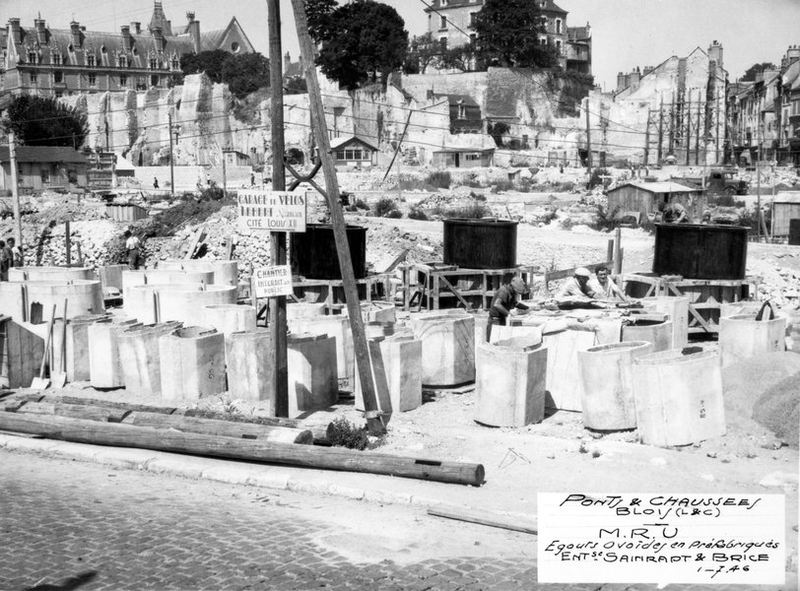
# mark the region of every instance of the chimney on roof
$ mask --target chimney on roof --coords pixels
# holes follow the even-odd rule
[[[617,92],[619,92],[623,90],[627,87],[627,77],[622,72],[618,72],[617,79]]]
[[[133,30],[133,34],[137,35],[141,34],[141,22],[136,21],[132,21],[131,23],[131,27]]]
[[[130,25],[121,25],[121,32],[123,39],[123,48],[127,51],[131,51],[133,44],[133,39],[130,32]]]
[[[72,43],[75,48],[81,47],[81,27],[79,22],[73,20],[70,24],[71,33],[72,37]]]
[[[20,19],[15,17],[13,18],[9,18],[8,25],[12,37],[13,43],[17,44],[21,43],[21,36]]]
[[[38,18],[34,20],[37,35],[37,39],[40,44],[43,45],[47,43],[47,37],[46,24],[44,19]]]
[[[641,77],[641,73],[638,66],[632,70],[628,77],[628,85],[634,89],[638,87]]]
[[[709,47],[708,52],[710,62],[711,61],[715,61],[718,68],[724,68],[723,61],[723,48],[716,39]]]
[[[156,26],[152,28],[152,34],[154,38],[157,51],[164,51],[166,44],[166,40],[163,35],[161,26]]]
[[[191,11],[186,13],[188,21],[187,29],[192,42],[195,54],[199,54],[202,50],[200,32],[200,22],[195,19],[195,13]]]
[[[652,66],[645,66],[643,72],[643,77],[656,69]]]

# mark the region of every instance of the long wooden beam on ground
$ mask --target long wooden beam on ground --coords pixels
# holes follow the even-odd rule
[[[168,452],[280,464],[317,469],[360,472],[476,486],[483,484],[485,474],[484,466],[480,464],[434,460],[357,451],[345,449],[281,443],[179,432],[171,429],[160,429],[55,416],[27,415],[10,412],[0,412],[0,430],[39,435],[52,439],[99,445],[141,448]]]

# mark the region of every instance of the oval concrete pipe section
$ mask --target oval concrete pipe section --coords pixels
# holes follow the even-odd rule
[[[206,271],[187,272],[182,270],[168,270],[156,269],[154,270],[126,270],[122,272],[123,296],[127,299],[129,288],[139,285],[192,284],[198,284],[209,285],[214,284],[214,272]]]
[[[275,381],[274,360],[270,358],[271,342],[270,330],[263,328],[255,328],[251,330],[230,333],[227,337],[226,348],[228,392],[231,398],[254,402],[266,401],[267,405],[266,410],[269,416],[275,416],[276,412],[273,385]]]
[[[159,351],[161,362],[161,385],[162,399],[166,401],[185,403],[195,402],[204,397],[225,393],[224,336],[211,327],[190,326],[177,329],[159,339]]]
[[[396,308],[394,304],[389,302],[384,302],[376,301],[374,302],[362,302],[360,305],[362,313],[362,318],[363,322],[396,322]],[[347,308],[343,307],[340,313],[345,316],[349,314]]]
[[[159,321],[177,320],[188,326],[196,323],[203,317],[203,307],[217,305],[232,305],[237,304],[238,288],[234,286],[222,286],[212,285],[198,291],[190,285],[181,285],[179,286],[171,286],[167,291],[159,290],[158,294],[159,310]]]
[[[179,260],[166,260],[158,262],[158,269],[171,270],[183,270],[189,272],[201,271],[204,272],[212,272],[214,276],[213,285],[238,286],[238,262],[234,260],[213,260],[195,259]]]
[[[163,293],[172,290],[192,290],[199,291],[203,289],[202,284],[193,283],[191,284],[173,284],[137,285],[127,288],[123,307],[127,316],[136,318],[145,324],[154,324],[160,321],[160,298]]]
[[[410,331],[402,332],[386,336],[368,337],[368,350],[378,410],[386,414],[413,410],[422,405],[422,343],[413,337]],[[365,410],[360,376],[356,374],[355,404],[356,410]]]
[[[668,318],[672,323],[672,348],[681,349],[687,346],[688,342],[689,310],[689,297],[658,296],[656,297],[642,298],[640,301],[645,308],[649,308],[657,312],[667,314]]]
[[[227,337],[234,332],[251,331],[256,330],[256,311],[254,307],[249,305],[229,304],[203,306],[201,321],[203,325],[212,327],[222,333]]]
[[[294,320],[288,323],[289,330],[294,333],[306,333],[314,335],[327,335],[335,338],[336,357],[339,385],[340,390],[354,391],[355,361],[354,342],[349,317],[345,315],[327,315]]]
[[[529,424],[541,422],[544,417],[548,349],[541,345],[541,338],[523,336],[499,341],[493,344],[481,343],[476,346],[476,403],[474,420],[484,425],[497,426],[522,427]]]
[[[137,320],[129,318],[113,317],[98,321],[90,325],[88,329],[90,380],[92,387],[99,388],[118,388],[124,386],[123,372],[118,345],[118,335],[130,328],[142,325]]]
[[[327,307],[325,303],[314,303],[300,302],[298,303],[287,303],[286,308],[286,313],[287,321],[291,321],[301,319],[326,315]]]
[[[709,351],[685,355],[678,349],[641,356],[633,361],[633,388],[635,401],[637,430],[643,444],[665,447],[686,445],[724,435],[726,430],[719,353]]]
[[[653,352],[667,351],[673,348],[673,321],[660,321],[640,320],[630,324],[623,325],[622,332],[621,341],[625,342],[638,341],[645,341],[653,344]]]
[[[645,341],[632,341],[592,347],[578,353],[580,378],[582,382],[582,416],[585,427],[596,430],[615,430],[634,429],[636,425],[636,415],[632,376],[633,360],[653,352],[653,344]]]
[[[288,335],[287,348],[289,416],[293,418],[307,411],[322,410],[336,403],[339,395],[336,346],[335,337],[302,333]]]
[[[727,317],[721,317],[718,336],[721,361],[723,368],[735,363],[758,355],[785,350],[786,316],[781,316],[766,320],[756,320],[757,314],[740,314]]]
[[[160,324],[139,325],[125,330],[117,335],[120,359],[125,360],[122,364],[122,372],[124,385],[128,393],[144,397],[161,396],[161,360],[158,340],[162,337],[181,327],[180,323],[172,321]]]
[[[9,281],[54,281],[58,282],[80,280],[97,280],[94,270],[90,267],[31,266],[24,267],[11,267],[9,270]]]
[[[423,315],[411,318],[412,329],[415,337],[422,342],[422,379],[424,385],[439,386],[450,386],[472,381],[475,377],[475,338],[474,329],[475,321],[472,315],[462,314]]]
[[[64,317],[64,301],[68,300],[67,319],[88,314],[99,314],[105,311],[103,296],[100,281],[94,280],[71,280],[69,281],[46,281],[0,282],[0,314],[9,315],[20,321],[30,321],[30,312],[33,305],[39,303],[42,307],[42,318],[49,318],[53,305],[57,306],[55,317]]]

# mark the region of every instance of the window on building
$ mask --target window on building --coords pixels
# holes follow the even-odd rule
[[[28,52],[28,62],[33,64],[37,63],[37,52],[32,50]]]
[[[50,182],[50,173],[48,169],[46,169],[42,168],[41,170],[40,168],[40,174],[41,182],[45,184]]]
[[[36,73],[31,73],[30,76],[30,80],[31,84],[38,84],[38,74]]]
[[[545,46],[548,45],[548,38],[546,37],[540,37],[539,39],[539,43],[541,46]]]
[[[476,23],[477,16],[478,12],[470,12],[469,15],[469,25],[470,27],[474,27]]]
[[[62,83],[64,82],[63,73],[64,72],[58,71],[54,71],[54,82],[58,84],[58,83]]]
[[[479,161],[480,159],[480,154],[476,153],[469,153],[465,154],[465,160],[470,161]]]
[[[446,29],[447,27],[447,17],[445,16],[440,16],[440,30],[442,29]]]
[[[177,70],[181,69],[180,68],[180,60],[177,58],[173,58],[171,63],[172,69]]]
[[[120,81],[120,87],[125,89],[128,85],[128,76],[126,75],[121,75],[119,79]]]
[[[87,66],[90,67],[94,67],[96,63],[96,59],[94,54],[87,54],[86,58]]]
[[[128,60],[126,55],[122,55],[118,56],[118,63],[119,67],[124,68],[128,66]]]
[[[159,87],[159,84],[160,80],[158,75],[151,75],[150,80],[151,86],[155,87]]]
[[[231,45],[231,51],[234,53],[238,53],[240,50],[240,46],[238,42],[233,42]]]
[[[447,6],[448,4],[448,0],[440,0],[440,6]]]
[[[154,57],[151,57],[149,60],[149,68],[152,69],[156,69],[158,64],[157,61],[158,60]]]
[[[555,19],[555,30],[557,34],[561,34],[563,33],[562,28],[562,24],[563,24],[561,19]]]
[[[555,46],[558,53],[561,54],[562,50],[562,41],[557,39],[556,41],[555,39]]]
[[[477,42],[477,34],[475,33],[471,33],[469,37],[471,46],[472,45],[475,46]]]
[[[146,79],[145,77],[137,76],[135,84],[136,90],[147,90]]]
[[[61,65],[62,63],[62,57],[60,53],[53,53],[52,56],[52,61],[54,65]]]
[[[92,73],[88,73],[88,82],[89,86],[96,86],[97,84],[97,79],[96,74]]]
[[[345,150],[343,149],[338,149],[336,153],[336,156],[338,160],[345,160]]]
[[[441,37],[439,38],[440,50],[443,51],[447,51],[448,41],[447,37]]]

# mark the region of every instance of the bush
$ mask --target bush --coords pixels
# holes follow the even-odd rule
[[[476,193],[471,191],[469,195],[469,197],[476,201],[485,202],[486,202],[486,197],[484,194],[480,193]]]
[[[502,180],[492,185],[491,192],[496,193],[509,191],[513,189],[514,187],[513,183],[509,180]]]
[[[415,206],[411,208],[408,214],[408,218],[418,220],[424,221],[428,221],[429,218],[425,211],[420,208]]]
[[[362,199],[360,198],[356,198],[355,202],[351,205],[355,208],[354,210],[360,209],[361,210],[369,210],[370,208],[368,204]]]
[[[451,184],[452,180],[450,172],[446,171],[435,171],[428,175],[426,179],[426,183],[438,188],[449,188]]]
[[[619,211],[618,206],[609,212],[603,205],[597,205],[597,221],[590,226],[592,229],[600,231],[609,231],[616,228],[619,222],[616,217]]]
[[[398,211],[397,205],[393,199],[389,197],[383,197],[375,204],[374,209],[374,214],[378,217],[392,217],[390,214],[395,211]]]
[[[490,209],[481,203],[474,203],[465,207],[455,208],[451,208],[444,211],[443,216],[447,218],[480,219],[486,217],[491,217],[491,213]]]
[[[395,209],[386,213],[383,217],[393,219],[398,219],[403,217],[403,216],[402,212],[397,209]]]
[[[598,185],[603,186],[603,180],[601,177],[609,174],[607,169],[603,168],[595,168],[592,172],[589,183],[589,188],[591,189]]]
[[[224,197],[224,192],[222,188],[212,181],[207,187],[203,188],[199,191],[198,200],[201,201],[221,201]]]

